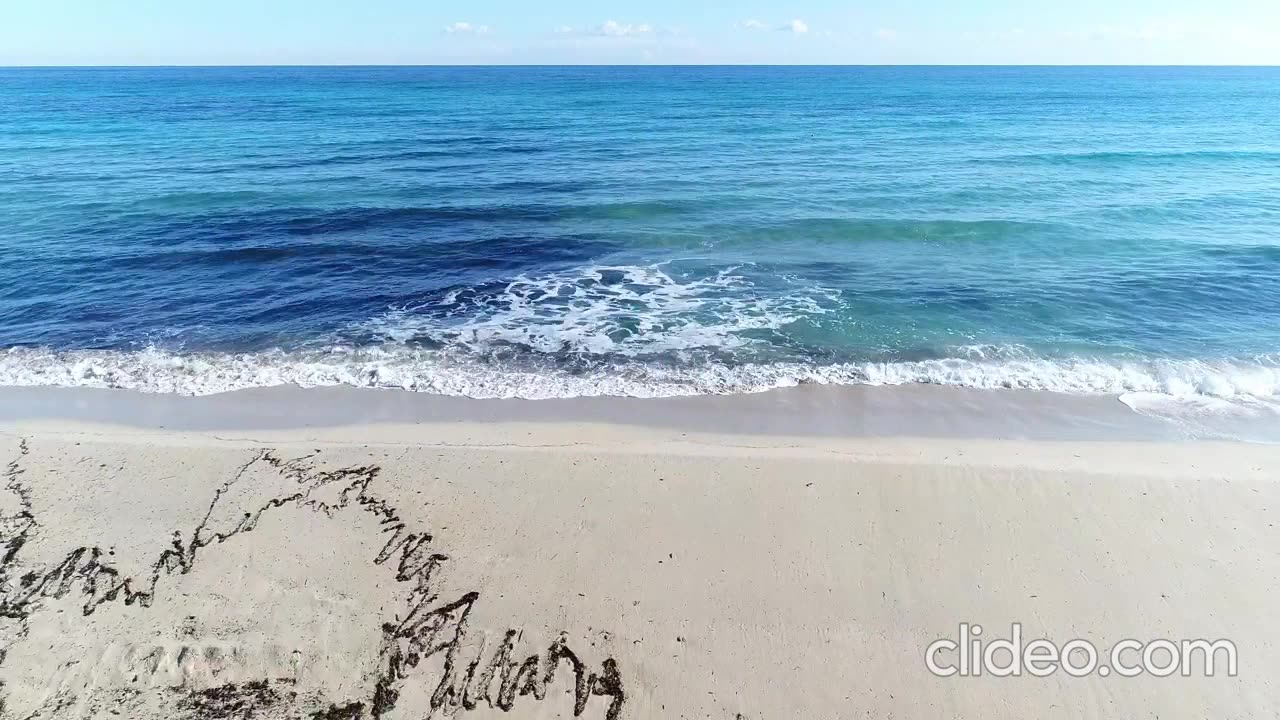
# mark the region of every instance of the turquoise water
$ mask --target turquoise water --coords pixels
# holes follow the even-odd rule
[[[799,383],[931,383],[1117,394],[1136,406],[1255,411],[1273,406],[1280,380],[1280,70],[1232,68],[246,68],[238,69],[0,69],[0,383],[113,386],[195,394],[281,383],[365,385],[478,396],[658,395],[743,392]]]

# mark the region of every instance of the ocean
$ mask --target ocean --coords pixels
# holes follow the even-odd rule
[[[368,386],[477,397],[657,396],[742,393],[800,384],[931,384],[1113,395],[1142,413],[1275,413],[1280,404],[1280,68],[724,67],[514,67],[510,68],[266,68],[0,69],[0,384],[131,388],[151,392],[202,394],[277,384]]]

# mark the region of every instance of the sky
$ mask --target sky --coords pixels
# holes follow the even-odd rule
[[[898,0],[892,3],[855,0],[475,0],[444,2],[437,0],[0,0],[0,65],[441,64],[1280,64],[1280,0]]]

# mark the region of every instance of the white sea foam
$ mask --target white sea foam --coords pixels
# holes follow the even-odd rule
[[[383,341],[402,343],[422,339],[472,350],[515,346],[539,353],[627,356],[685,352],[698,349],[731,352],[760,341],[743,333],[780,329],[800,319],[824,315],[838,300],[835,292],[785,277],[778,278],[782,291],[767,292],[730,267],[706,278],[677,278],[663,264],[651,266],[596,266],[540,276],[522,275],[489,292],[481,294],[472,288],[452,291],[442,297],[397,309],[364,324],[364,329]]]
[[[335,385],[406,390],[481,398],[549,398],[605,395],[639,397],[748,393],[802,384],[871,385],[931,384],[990,389],[1020,389],[1115,395],[1135,410],[1162,414],[1174,405],[1200,411],[1255,411],[1280,406],[1280,365],[1267,358],[1213,362],[1182,360],[1136,361],[954,358],[919,361],[816,364],[795,362],[681,365],[622,362],[579,370],[552,367],[533,369],[395,344],[361,348],[337,347],[310,351],[243,353],[173,353],[154,349],[132,352],[87,350],[61,352],[37,348],[15,348],[0,352],[0,385],[123,388],[152,392],[203,395],[254,387],[294,384],[306,387]]]

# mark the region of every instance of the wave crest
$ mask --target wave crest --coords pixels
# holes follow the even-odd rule
[[[989,389],[1022,389],[1091,394],[1114,394],[1136,404],[1145,396],[1194,400],[1212,399],[1241,407],[1280,405],[1280,360],[1269,357],[1215,361],[1181,360],[1116,361],[1095,359],[1054,359],[1027,357],[1021,352],[966,352],[967,356],[915,361],[820,364],[793,362],[666,364],[620,361],[577,370],[557,366],[533,367],[395,344],[366,347],[335,347],[303,351],[270,351],[254,353],[175,353],[153,348],[140,351],[58,351],[42,348],[13,348],[0,353],[0,385],[120,388],[151,392],[203,395],[248,388],[292,384],[306,387],[340,385],[371,388],[391,388],[477,398],[519,398],[536,399],[591,396],[652,397],[747,393],[803,384],[857,385],[896,385],[918,383]]]
[[[649,266],[599,266],[537,276],[522,275],[505,282],[455,289],[435,298],[398,308],[361,326],[376,342],[454,347],[477,353],[516,350],[551,356],[652,358],[669,354],[699,351],[726,358],[752,359],[751,349],[767,345],[758,334],[779,330],[798,321],[812,321],[839,305],[838,293],[784,276],[776,277],[777,287],[763,287],[738,272],[742,266],[729,267],[710,275],[686,276],[666,264]]]

